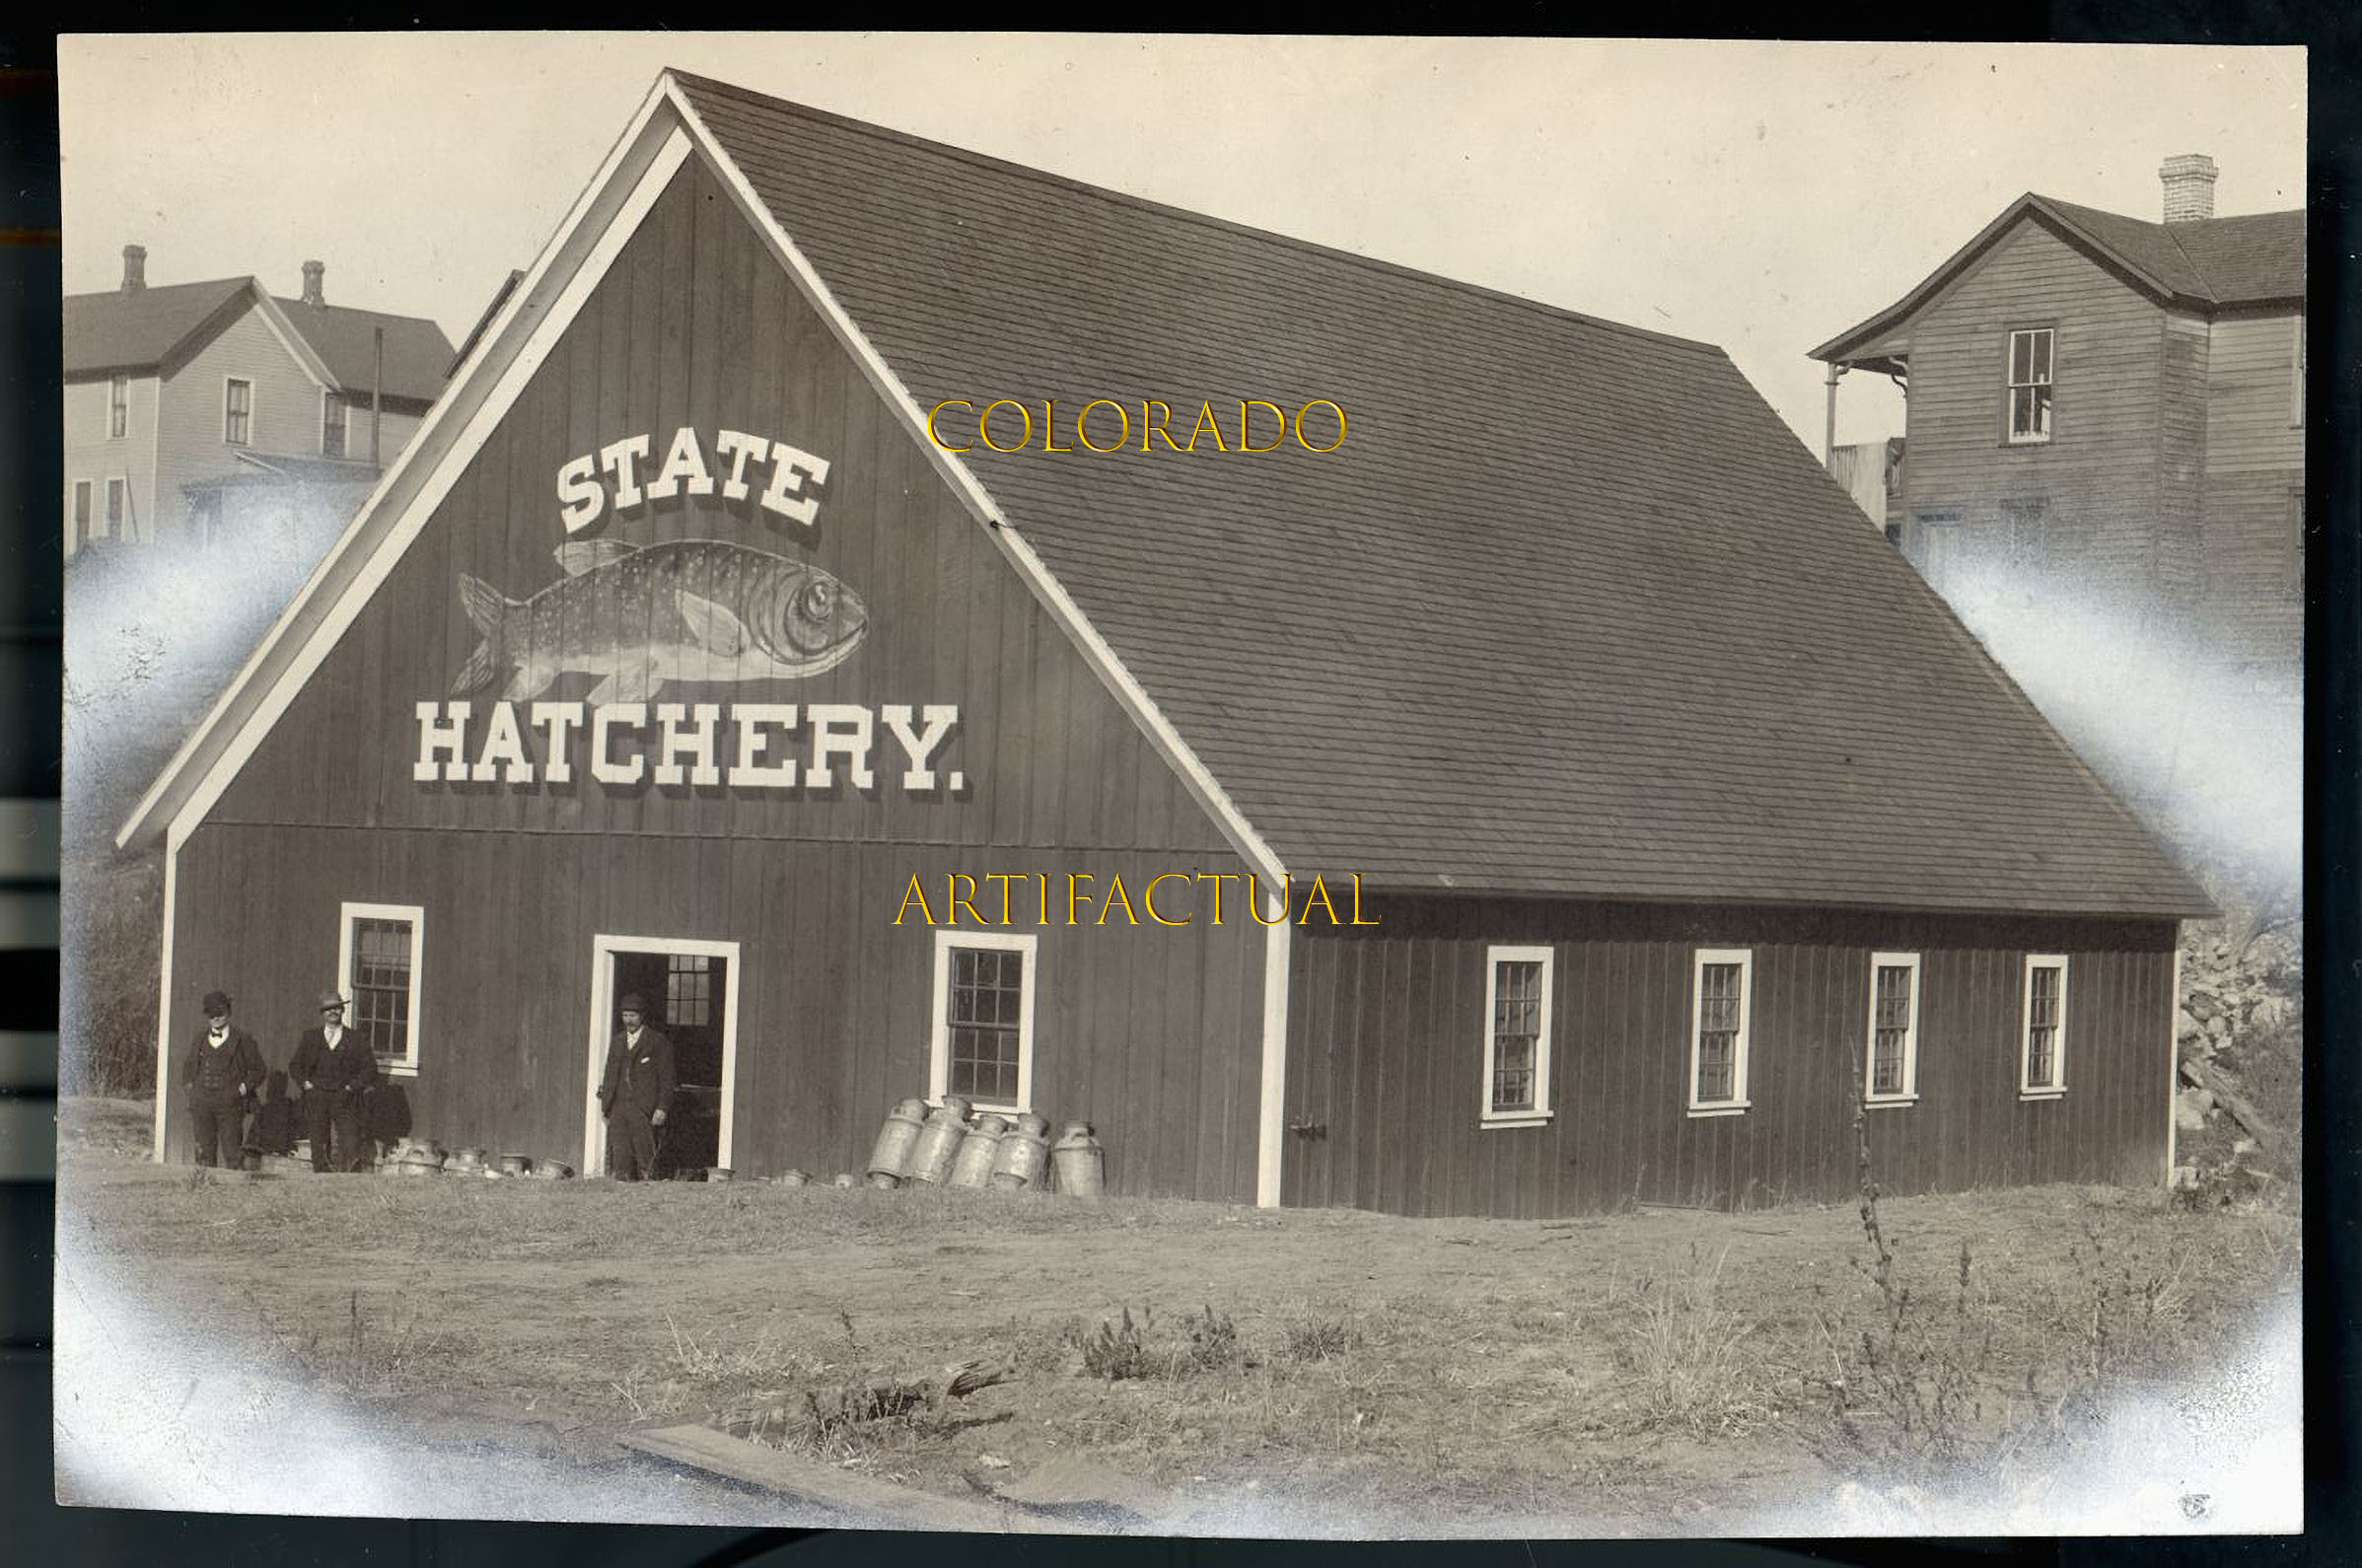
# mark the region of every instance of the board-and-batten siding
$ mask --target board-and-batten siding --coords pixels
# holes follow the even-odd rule
[[[936,850],[899,845],[581,833],[467,834],[207,823],[180,850],[176,1001],[170,1084],[199,1024],[191,999],[215,983],[231,991],[271,1067],[284,1067],[336,960],[340,901],[419,905],[424,920],[417,1076],[402,1080],[418,1132],[454,1147],[476,1145],[575,1163],[582,1155],[594,936],[687,937],[740,943],[734,1166],[748,1176],[859,1171],[889,1105],[927,1093],[935,934],[916,916],[894,925],[910,875],[925,877],[940,914],[944,875],[1012,869],[1125,878],[1134,898],[1147,878],[1168,870],[1244,873],[1235,856],[1161,852]],[[1092,1120],[1104,1143],[1110,1191],[1249,1202],[1254,1197],[1263,932],[1234,902],[1222,927],[1023,926],[1037,935],[1033,1105],[1048,1116]],[[167,1121],[167,1159],[187,1158],[187,1120],[176,1105]]]
[[[941,886],[948,871],[1124,873],[1136,899],[1143,874],[1246,869],[795,289],[702,165],[679,175],[419,535],[181,851],[171,1038],[194,1029],[196,997],[222,984],[279,1061],[333,965],[340,900],[424,905],[422,1064],[410,1087],[421,1132],[447,1142],[532,1136],[566,1160],[580,1151],[593,933],[735,940],[743,944],[736,1162],[752,1172],[851,1169],[894,1101],[925,1092],[933,937],[922,925],[891,923],[914,872]],[[904,795],[895,744],[880,731],[876,791],[769,792],[603,786],[590,775],[580,731],[571,784],[413,783],[417,702],[444,699],[477,640],[456,591],[464,571],[520,600],[557,580],[557,468],[620,437],[685,426],[761,433],[830,460],[817,527],[686,498],[603,520],[585,535],[637,542],[720,536],[823,567],[859,593],[871,612],[864,643],[836,669],[797,681],[672,687],[657,700],[959,704],[960,728],[934,766],[966,773],[966,790]],[[1225,927],[1039,929],[1036,1102],[1046,1113],[1099,1124],[1114,1190],[1253,1199],[1263,939],[1234,896]],[[575,675],[547,695],[580,697],[590,677]]]
[[[1972,556],[2002,559],[2012,547],[2000,519],[2002,501],[2047,501],[2047,519],[2027,564],[2046,575],[2063,570],[2099,582],[2138,584],[2154,581],[2160,493],[2157,458],[2162,314],[2153,304],[2037,221],[2023,223],[1927,305],[1911,322],[1906,510],[1958,509],[1963,547]],[[2007,352],[2012,329],[2054,328],[2053,437],[2047,444],[2007,443]],[[1914,523],[1905,544],[1917,549],[1922,532]]]
[[[256,471],[237,457],[241,450],[262,457],[273,455],[317,456],[320,448],[321,389],[255,308],[249,308],[165,380],[157,429],[157,472],[172,475],[178,485]],[[254,388],[249,443],[242,449],[225,442],[225,382],[231,378],[250,380]],[[187,498],[178,493],[157,497],[159,527],[169,536],[186,523]]]
[[[1868,1112],[1874,1176],[1885,1190],[1902,1192],[2061,1180],[2158,1182],[2164,1174],[2170,1076],[2165,1021],[2172,1016],[2173,924],[1385,899],[1373,901],[1377,930],[1298,932],[1291,968],[1284,1201],[1428,1214],[1562,1215],[1643,1202],[1728,1206],[1841,1197],[1856,1186],[1854,1106],[1867,1044],[1870,954],[1897,951],[1921,954],[1917,1103]],[[1486,947],[1543,943],[1554,949],[1551,1121],[1538,1128],[1481,1125]],[[1753,951],[1749,1108],[1743,1115],[1691,1117],[1685,1108],[1693,964],[1700,946]],[[2052,1102],[2019,1099],[2019,1026],[2028,952],[2069,955],[2066,1096]]]

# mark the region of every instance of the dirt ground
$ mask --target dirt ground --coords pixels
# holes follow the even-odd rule
[[[136,1423],[105,1390],[133,1386],[183,1434],[208,1430],[192,1409],[239,1407],[263,1443],[317,1407],[402,1458],[366,1468],[356,1490],[235,1508],[795,1522],[794,1505],[621,1453],[618,1431],[703,1421],[864,1474],[951,1496],[1081,1453],[1171,1496],[1158,1528],[1184,1533],[1434,1534],[1763,1533],[2103,1523],[2130,1530],[2251,1529],[2253,1434],[2296,1419],[2289,1357],[2257,1325],[2293,1318],[2299,1270],[2296,1214],[2255,1204],[2188,1210],[2160,1191],[2052,1187],[1879,1203],[1892,1259],[1886,1289],[1856,1208],[1804,1206],[1742,1214],[1655,1210],[1572,1221],[1410,1220],[1360,1213],[951,1191],[349,1176],[220,1177],[147,1163],[144,1104],[71,1100],[61,1108],[58,1405],[61,1494],[126,1502],[118,1431]],[[911,1415],[867,1419],[864,1390],[933,1381],[979,1361],[1011,1380]],[[2082,1461],[2109,1470],[2101,1515],[2067,1495]],[[247,1472],[236,1456],[218,1456],[197,1490]],[[2131,1487],[2127,1463],[2163,1478]]]

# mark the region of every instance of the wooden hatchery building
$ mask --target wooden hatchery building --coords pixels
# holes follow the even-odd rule
[[[2204,903],[1718,350],[1125,196],[678,73],[667,73],[365,509],[122,831],[169,844],[161,1056],[181,1050],[213,986],[282,1061],[325,984],[346,990],[423,1135],[599,1165],[596,1078],[623,990],[658,996],[715,1162],[750,1176],[854,1169],[895,1100],[946,1093],[1097,1125],[1112,1192],[1432,1213],[1553,1215],[1645,1200],[1744,1205],[1845,1191],[1860,1104],[1889,1188],[2166,1177],[2177,924]],[[160,1159],[187,1139],[168,1069],[157,1118]]]

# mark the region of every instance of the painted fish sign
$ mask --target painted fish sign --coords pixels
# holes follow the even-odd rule
[[[566,575],[520,604],[473,576],[460,576],[460,596],[467,617],[482,639],[454,681],[453,695],[472,694],[513,667],[502,700],[530,701],[569,673],[599,677],[587,702],[641,702],[673,680],[741,681],[806,677],[833,668],[855,652],[867,629],[867,610],[857,596],[825,571],[761,550],[717,540],[689,539],[645,546],[602,539],[562,543],[553,552]]]
[[[458,576],[459,604],[478,640],[453,679],[449,701],[419,701],[412,782],[574,785],[582,768],[597,783],[829,792],[841,780],[864,792],[878,787],[871,755],[884,741],[900,750],[899,787],[908,794],[966,795],[966,773],[937,766],[960,723],[956,703],[898,704],[657,701],[677,686],[750,685],[806,679],[836,668],[859,652],[870,626],[869,609],[855,589],[817,565],[752,545],[702,537],[642,544],[601,537],[567,539],[552,550],[561,575],[521,600],[470,574]],[[827,473],[826,462],[781,446],[815,481]],[[592,681],[577,701],[547,700],[568,679]],[[655,493],[659,479],[632,486],[634,504]],[[722,450],[743,458],[749,450],[743,438]],[[570,533],[586,521],[567,514],[559,520]]]

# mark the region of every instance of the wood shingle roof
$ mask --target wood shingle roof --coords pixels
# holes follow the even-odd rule
[[[1643,331],[1104,190],[692,77],[675,76],[694,113],[922,409],[947,398],[1172,403],[1183,429],[1202,398],[1234,416],[1240,398],[1340,403],[1351,432],[1332,455],[966,453],[962,460],[1265,840],[1295,872],[1361,873],[1376,887],[1605,897],[2178,916],[2205,903],[1895,550],[1861,525],[1849,501],[1717,347]]]

